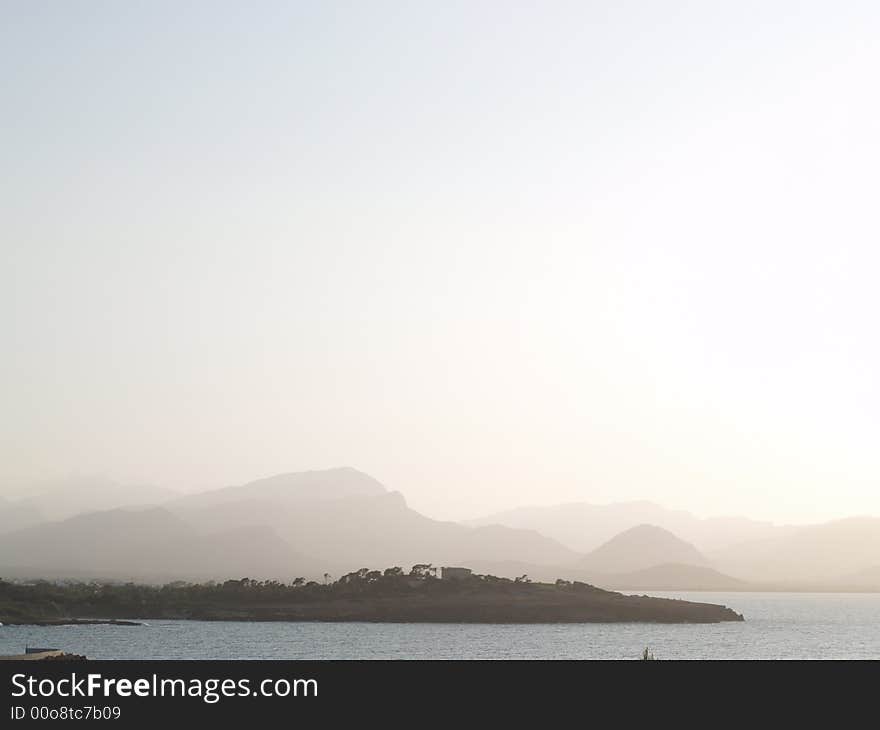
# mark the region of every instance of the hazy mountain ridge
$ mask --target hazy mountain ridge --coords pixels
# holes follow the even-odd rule
[[[621,532],[641,524],[649,524],[661,527],[696,545],[701,551],[705,552],[748,541],[785,534],[793,528],[742,517],[719,517],[699,518],[686,511],[669,509],[649,501],[632,501],[606,504],[579,502],[545,506],[534,506],[517,508],[466,521],[470,525],[501,524],[512,527],[522,527],[537,530],[580,552],[589,552]]]
[[[20,529],[44,522],[45,518],[36,505],[30,503],[11,501],[0,498],[0,534],[13,530]]]
[[[313,561],[297,554],[270,529],[262,527],[201,534],[188,524],[161,507],[140,510],[114,510],[82,514],[62,521],[45,523],[0,536],[0,567],[5,573],[41,577],[96,577],[149,580],[182,579],[224,579],[232,575],[271,577],[294,577],[315,566]]]
[[[836,582],[854,574],[866,573],[880,564],[880,518],[868,517],[855,517],[800,527],[783,536],[768,540],[745,543],[712,553],[712,561],[724,570],[753,581],[813,581]]]
[[[655,566],[664,562],[706,566],[720,573],[712,583],[736,585],[739,580],[756,590],[780,588],[815,590],[828,590],[844,586],[861,590],[880,590],[880,527],[880,518],[858,517],[805,526],[780,525],[741,518],[698,518],[684,511],[669,510],[650,502],[631,502],[606,505],[575,503],[544,507],[524,507],[469,521],[468,524],[502,523],[512,526],[528,525],[569,545],[593,545],[597,537],[616,531],[608,540],[637,525],[643,518],[693,545],[702,555],[703,560],[654,560]],[[623,576],[628,570],[606,570],[608,585],[620,586],[617,580],[631,581]],[[674,583],[693,584],[691,578],[680,575],[667,582],[672,590]]]
[[[476,528],[429,518],[410,509],[400,492],[391,492],[370,476],[351,468],[282,475],[174,499],[157,509],[87,512],[62,521],[48,522],[0,536],[0,555],[16,557],[0,561],[0,569],[39,575],[75,573],[95,575],[154,578],[159,577],[204,578],[239,576],[280,578],[319,577],[325,572],[336,574],[370,564],[409,565],[424,562],[459,564],[475,554],[498,560],[512,556],[551,565],[576,561],[578,554],[534,531],[496,526]]]
[[[4,486],[7,504],[20,509],[34,510],[46,521],[64,520],[82,513],[140,506],[146,507],[158,505],[176,497],[178,493],[172,490],[147,484],[124,484],[105,477],[73,477],[49,480],[19,486],[9,485]],[[20,519],[14,522],[10,520],[8,529],[18,529],[28,525]],[[0,515],[5,507],[0,502]],[[0,522],[0,532],[4,531]]]
[[[89,511],[62,520],[46,521],[32,500],[0,501],[0,571],[8,575],[118,577],[122,579],[202,579],[250,576],[282,579],[336,575],[372,564],[407,566],[428,561],[437,565],[466,565],[480,571],[511,577],[524,574],[544,580],[582,580],[621,589],[720,590],[807,586],[812,590],[848,585],[862,591],[880,587],[880,519],[863,517],[801,527],[780,527],[743,518],[701,518],[646,502],[599,506],[584,504],[513,510],[467,524],[432,519],[410,508],[401,492],[391,491],[368,474],[347,468],[284,474],[162,501],[162,507]],[[738,535],[747,538],[710,550],[661,524],[630,521],[646,515],[657,517],[660,523],[682,523],[690,533],[725,528],[722,544]],[[115,502],[123,498],[116,483],[107,480],[87,490],[85,505],[101,495]],[[579,544],[595,545],[579,552],[554,536],[573,532],[584,515]],[[76,495],[68,494],[50,512],[75,510]],[[165,496],[166,491],[134,490],[128,497]],[[546,524],[548,533],[530,526]]]
[[[177,508],[188,508],[201,507],[232,502],[244,499],[254,500],[317,501],[369,496],[380,496],[389,492],[385,486],[369,475],[350,467],[340,467],[331,469],[284,473],[263,478],[243,484],[220,488],[183,496],[172,503]]]
[[[236,526],[262,524],[268,525],[297,550],[306,552],[329,565],[343,566],[349,570],[369,564],[459,563],[473,555],[485,555],[494,559],[531,556],[534,561],[546,564],[564,563],[577,559],[578,555],[564,546],[534,531],[501,527],[472,528],[456,523],[433,520],[409,508],[401,493],[385,491],[380,494],[359,494],[331,499],[294,494],[283,496],[276,493],[265,499],[241,489],[218,496],[209,494],[198,500],[181,500],[167,506],[171,511],[201,529],[228,529]]]

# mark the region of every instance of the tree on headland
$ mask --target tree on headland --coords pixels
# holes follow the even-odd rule
[[[437,569],[430,564],[416,564],[411,568],[410,576],[421,578],[436,577],[436,573]]]

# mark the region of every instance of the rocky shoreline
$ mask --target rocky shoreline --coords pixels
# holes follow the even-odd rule
[[[0,625],[13,626],[44,626],[99,625],[138,626],[144,625],[140,622],[120,619],[90,619],[68,618],[63,618],[59,619],[25,619],[7,620],[0,622]]]
[[[16,655],[0,656],[0,661],[84,661],[88,659],[85,655],[74,654],[57,650],[46,651]]]

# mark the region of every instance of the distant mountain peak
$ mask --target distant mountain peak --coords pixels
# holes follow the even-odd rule
[[[571,502],[540,507],[522,507],[468,521],[472,525],[501,524],[513,527],[534,529],[582,553],[588,553],[620,533],[633,527],[645,524],[663,528],[706,551],[774,535],[780,529],[770,523],[735,517],[718,517],[700,518],[685,510],[668,508],[648,500],[634,500],[602,504],[586,502]]]
[[[684,544],[684,541],[677,537],[671,531],[656,525],[644,523],[635,526],[624,531],[611,540],[623,539],[627,537],[638,536],[648,536],[663,539],[672,539]]]
[[[584,568],[599,573],[620,573],[640,570],[662,564],[706,565],[706,559],[695,547],[664,528],[649,524],[639,524],[616,535],[587,555],[583,562]]]
[[[652,545],[657,546],[671,545],[678,546],[685,546],[698,554],[696,548],[667,529],[653,524],[643,523],[624,530],[596,549],[600,550],[608,546],[641,540],[650,541]]]
[[[361,495],[375,495],[387,493],[386,487],[373,477],[352,467],[345,466],[320,470],[312,470],[300,472],[287,472],[263,478],[242,485],[241,489],[260,490],[287,490],[307,493],[311,496],[330,497],[339,497]]]
[[[329,469],[279,473],[239,485],[229,486],[188,495],[174,502],[174,508],[198,507],[251,500],[308,502],[343,499],[354,497],[375,497],[389,494],[388,488],[371,476],[350,466]]]

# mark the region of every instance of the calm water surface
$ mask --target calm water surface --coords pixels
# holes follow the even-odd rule
[[[880,594],[709,593],[651,592],[658,595],[726,605],[745,615],[746,622],[702,625],[605,624],[477,625],[448,624],[280,623],[161,621],[148,620],[146,626],[0,627],[0,655],[22,653],[25,645],[52,647],[98,659],[626,659],[637,659],[647,645],[659,659],[880,659]]]

